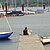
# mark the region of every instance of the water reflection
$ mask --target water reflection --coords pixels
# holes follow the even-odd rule
[[[50,43],[50,42],[43,44],[45,47],[45,45],[49,45]]]
[[[11,38],[13,39],[7,38],[5,39],[0,39],[0,43],[15,43],[20,42],[16,39],[18,38]]]
[[[3,50],[12,50],[10,49],[14,50],[15,47],[15,50],[17,50],[18,46],[18,42],[17,38],[9,38],[7,39],[0,39],[0,49]]]
[[[6,42],[4,43],[9,42],[12,40],[9,38],[5,38],[7,39],[0,39],[0,43]]]

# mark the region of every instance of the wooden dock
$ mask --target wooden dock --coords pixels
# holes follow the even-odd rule
[[[40,41],[38,35],[22,35],[21,37],[20,35],[19,42],[18,50],[45,50],[44,47]]]

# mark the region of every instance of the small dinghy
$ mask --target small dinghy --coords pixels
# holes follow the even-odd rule
[[[50,37],[41,37],[41,41],[43,44],[47,44],[50,43]]]
[[[0,39],[2,39],[10,37],[10,35],[14,32],[0,32]]]

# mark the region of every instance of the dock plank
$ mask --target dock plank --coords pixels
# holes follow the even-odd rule
[[[23,34],[21,37],[20,35],[19,41],[19,45],[18,50],[45,50],[44,47],[40,41],[38,36],[36,35],[32,35],[28,36],[30,35],[26,35],[24,36]]]

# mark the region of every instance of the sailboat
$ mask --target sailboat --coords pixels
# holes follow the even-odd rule
[[[6,17],[7,16],[4,16],[7,23],[10,29],[10,32],[0,32],[0,39],[5,39],[6,37],[6,39],[13,33],[10,25]],[[6,6],[6,11],[7,11],[7,4]],[[6,13],[7,13],[7,12],[6,12]]]
[[[14,32],[0,32],[0,39],[8,39],[6,38],[10,37],[10,35]]]
[[[9,36],[10,38],[10,36],[13,32],[9,23],[6,17],[5,15],[5,17],[6,21],[10,29],[10,32],[0,32],[0,39],[5,39],[6,37],[6,40]]]

